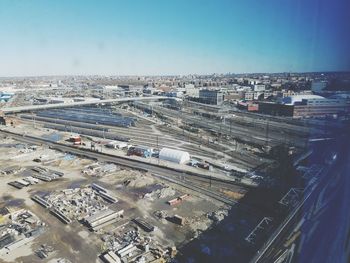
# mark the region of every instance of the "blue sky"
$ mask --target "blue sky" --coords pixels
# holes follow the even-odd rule
[[[165,74],[181,74],[196,73],[203,74],[232,72],[236,73],[249,72],[279,72],[350,70],[350,30],[349,5],[347,0],[227,0],[151,0],[105,1],[76,0],[72,1],[0,0],[0,76],[14,76],[78,74],[134,75]]]

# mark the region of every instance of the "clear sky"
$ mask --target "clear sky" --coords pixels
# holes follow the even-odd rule
[[[181,0],[115,0],[111,1],[67,0],[48,1],[25,0],[0,0],[0,76],[58,75],[63,74],[147,75],[152,74],[186,74],[191,73],[208,74],[213,73],[329,71],[350,69],[350,29],[350,6],[348,0]]]

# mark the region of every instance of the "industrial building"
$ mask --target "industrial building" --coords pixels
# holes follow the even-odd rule
[[[343,99],[327,99],[323,97],[315,95],[297,95],[295,96],[291,96],[284,98],[282,104],[265,102],[259,102],[259,112],[266,114],[280,116],[289,116],[294,118],[313,117],[321,117],[339,115],[348,114],[350,111],[350,101]]]
[[[319,116],[342,115],[347,114],[350,112],[350,101],[339,99],[326,99],[322,100],[311,100],[304,104],[296,105],[294,107],[293,117],[298,118],[300,117]]]
[[[202,89],[204,90],[199,90],[199,102],[207,104],[217,105],[221,105],[222,104],[224,100],[224,96],[222,92],[220,90],[216,90]]]
[[[282,100],[282,104],[289,105],[293,105],[297,104],[310,102],[316,100],[318,101],[326,99],[323,97],[318,95],[308,94],[301,94],[299,95],[295,95],[284,97]]]

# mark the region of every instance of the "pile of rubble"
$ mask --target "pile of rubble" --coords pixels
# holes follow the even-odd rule
[[[176,192],[173,188],[169,187],[164,187],[164,188],[156,190],[154,193],[157,197],[158,198],[162,198],[171,197],[175,195],[176,193]]]
[[[48,257],[50,253],[51,253],[55,250],[54,249],[53,247],[46,244],[42,244],[35,252],[35,253],[39,258],[43,259]]]
[[[136,188],[140,188],[144,187],[148,185],[154,184],[154,179],[150,176],[145,175],[140,173],[139,172],[136,176],[136,178],[128,180],[128,182],[127,186],[130,187]]]
[[[174,258],[177,252],[176,247],[165,248],[161,246],[155,241],[148,237],[144,236],[138,231],[132,228],[131,230],[130,227],[128,231],[127,229],[124,233],[108,233],[103,236],[102,239],[105,245],[105,251],[99,257],[106,262],[136,262],[141,263],[152,262],[156,262],[155,260],[159,260],[157,262],[168,262],[172,258]]]
[[[154,213],[153,213],[156,218],[161,219],[165,219],[168,215],[166,211],[162,210],[156,210],[158,211],[154,211]]]
[[[222,221],[227,215],[228,217],[228,210],[222,209],[215,211],[207,214],[207,217],[212,220],[216,223]]]
[[[155,199],[160,199],[174,196],[176,193],[176,191],[172,188],[168,186],[166,186],[151,192],[144,195],[144,198],[147,198],[152,200]]]
[[[115,172],[120,170],[120,167],[112,163],[96,163],[88,165],[82,170],[82,173],[87,175],[92,176],[100,177],[109,175]]]
[[[32,199],[41,205],[50,210],[52,214],[53,214],[66,224],[70,224],[74,220],[79,220],[89,218],[93,215],[97,215],[108,210],[108,203],[115,203],[119,201],[109,193],[110,192],[97,184],[93,184],[89,187],[78,188],[70,189],[66,189],[54,192],[49,195],[42,197],[38,195],[32,196]]]
[[[32,241],[38,236],[43,233],[45,224],[41,222],[39,218],[36,215],[29,211],[24,209],[19,210],[9,214],[3,215],[4,223],[0,225],[0,255],[11,253],[14,250]]]

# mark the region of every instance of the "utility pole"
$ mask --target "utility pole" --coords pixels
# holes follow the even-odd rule
[[[158,152],[160,152],[159,147],[159,135],[157,135],[157,146]],[[159,154],[158,155],[158,166],[160,162]]]
[[[268,146],[269,142],[269,120],[267,120],[266,127],[266,146]]]

